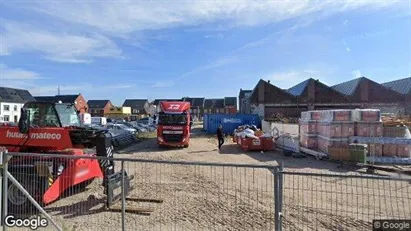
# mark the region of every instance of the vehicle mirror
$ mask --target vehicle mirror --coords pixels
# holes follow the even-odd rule
[[[18,124],[19,132],[25,134],[27,134],[29,129],[29,111],[25,108],[21,108],[21,116]]]

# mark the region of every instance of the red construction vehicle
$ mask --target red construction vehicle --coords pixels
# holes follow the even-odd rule
[[[190,112],[190,102],[168,101],[161,101],[160,104],[160,111],[158,115],[157,138],[157,142],[160,147],[188,147],[190,140],[190,135],[192,123]]]
[[[8,170],[39,203],[44,206],[57,200],[66,190],[75,186],[85,186],[96,178],[103,178],[108,207],[117,200],[118,196],[114,195],[113,191],[121,182],[122,171],[114,173],[114,161],[110,160],[113,154],[112,138],[108,130],[99,130],[83,126],[80,122],[80,118],[73,104],[42,102],[27,102],[21,110],[21,116],[18,126],[0,126],[0,146],[6,147],[9,152],[27,153],[22,156],[13,156],[8,163]],[[10,209],[19,209],[19,211],[25,211],[32,208],[31,202],[26,197],[22,195],[18,188],[9,182],[8,189],[8,204]],[[100,160],[80,158],[75,159],[71,158],[49,157],[47,155],[35,156],[39,154],[46,154],[54,153],[78,156],[94,156],[109,157]],[[126,193],[131,189],[129,184],[133,177],[128,176],[125,171]]]

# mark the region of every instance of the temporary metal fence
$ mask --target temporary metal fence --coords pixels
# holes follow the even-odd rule
[[[283,170],[282,166],[191,162],[125,158],[114,158],[116,170],[126,169],[127,174],[136,176],[131,183],[134,188],[128,197],[122,197],[118,204],[108,210],[105,205],[106,200],[101,178],[70,189],[63,196],[53,203],[43,206],[37,206],[43,217],[49,218],[49,227],[45,230],[120,230],[160,230],[371,230],[372,219],[398,219],[411,217],[411,180],[405,178],[364,175],[335,174],[314,172],[297,172],[290,169]],[[13,192],[13,186],[25,186],[26,197],[28,192],[35,198],[35,189],[28,187],[34,173],[22,170],[17,173],[10,174],[12,164],[6,162],[3,166],[3,214],[11,214],[7,210],[7,200]],[[99,157],[44,154],[4,153],[3,159],[17,156],[34,158],[39,160],[44,157],[77,159],[104,159]],[[26,217],[33,214],[26,210],[16,210],[12,212]],[[122,195],[121,187],[118,194]]]
[[[117,205],[108,210],[105,205],[105,197],[101,178],[80,186],[69,189],[62,198],[42,208],[61,230],[117,230],[121,227],[125,230],[275,230],[275,188],[275,178],[273,174],[278,166],[264,165],[229,164],[214,163],[171,161],[124,158],[114,158],[116,171],[124,169],[128,175],[135,175],[131,183],[134,188],[130,193],[129,198],[122,198]],[[19,182],[11,182],[3,189],[7,199],[13,191],[13,185],[23,185],[29,193],[35,193],[33,189],[26,186],[33,182],[33,173],[22,170],[12,176]],[[80,158],[104,159],[105,158],[46,154],[6,153],[4,157],[30,157],[39,160],[45,157],[52,157],[58,159],[68,158],[73,160]],[[16,213],[27,215],[27,210],[17,210]],[[49,230],[60,230],[49,223]],[[11,169],[12,163],[8,163],[3,170]]]
[[[281,203],[282,225],[283,230],[373,230],[372,221],[379,219],[411,219],[411,176],[395,177],[389,177],[359,174],[338,174],[307,172],[300,172],[284,171],[280,173],[280,178],[282,182],[280,191],[282,195]]]

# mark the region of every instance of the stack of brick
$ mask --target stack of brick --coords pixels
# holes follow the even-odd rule
[[[318,150],[325,153],[329,153],[329,148],[348,148],[349,144],[349,137],[353,136],[354,132],[355,124],[353,120],[352,110],[330,110],[326,111],[322,111],[322,115],[320,119],[317,124],[318,136]]]
[[[407,158],[411,158],[411,139],[407,138],[402,138],[380,137],[365,137],[355,136],[350,139],[359,143],[368,144],[370,149],[369,152],[371,156],[384,157],[392,157]]]
[[[301,146],[305,148],[316,150],[318,146],[317,141],[317,121],[320,119],[321,115],[321,111],[307,111],[301,113],[301,118],[299,122],[300,130],[300,146]]]
[[[355,136],[362,137],[383,137],[383,123],[381,119],[381,115],[380,110],[374,109],[357,109],[353,111],[354,120],[356,124],[355,131]],[[369,154],[376,156],[382,156],[384,148],[382,143],[367,143],[369,150]],[[391,145],[387,145],[386,149],[388,150],[392,149]]]

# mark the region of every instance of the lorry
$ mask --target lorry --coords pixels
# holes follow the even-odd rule
[[[192,121],[191,123],[190,106],[191,106],[189,102],[171,101],[161,101],[160,104],[160,109],[158,114],[157,135],[157,144],[161,147],[188,147],[190,142],[190,136]]]

